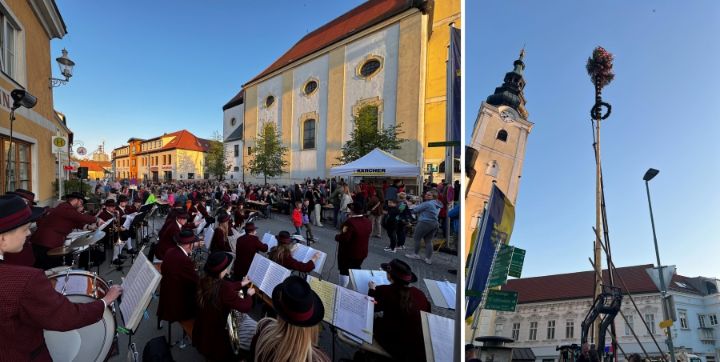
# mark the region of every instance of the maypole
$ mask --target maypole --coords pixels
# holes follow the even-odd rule
[[[610,116],[611,110],[611,105],[602,100],[602,89],[606,86],[614,79],[613,67],[613,55],[603,48],[598,46],[594,50],[591,57],[587,61],[586,69],[594,85],[595,91],[595,102],[591,110],[591,117],[594,124],[594,147],[596,162],[596,223],[595,228],[597,231],[594,246],[594,258],[595,280],[594,299],[602,292],[602,242],[601,238],[605,229],[603,221],[603,196],[602,173],[600,153],[600,128],[601,120],[605,120]],[[595,340],[597,348],[604,348],[604,341],[599,341],[599,336],[600,320],[596,320],[593,330],[593,339]]]

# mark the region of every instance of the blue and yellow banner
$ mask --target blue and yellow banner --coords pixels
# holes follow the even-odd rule
[[[500,244],[508,244],[510,239],[514,223],[515,213],[514,207],[510,201],[497,186],[493,185],[488,205],[479,231],[473,241],[472,262],[467,272],[466,291],[466,319],[472,315],[481,303],[483,294],[486,289],[492,263],[496,250]]]

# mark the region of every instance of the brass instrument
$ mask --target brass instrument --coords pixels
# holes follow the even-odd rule
[[[240,322],[244,316],[239,311],[232,309],[228,315],[227,320],[227,329],[230,341],[231,346],[234,354],[238,355],[241,349],[241,345],[239,333],[240,329]]]

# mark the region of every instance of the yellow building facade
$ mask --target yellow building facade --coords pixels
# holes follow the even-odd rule
[[[58,166],[56,162],[56,155],[52,153],[51,138],[55,136],[63,136],[70,141],[71,132],[55,111],[50,80],[55,62],[51,53],[50,40],[62,38],[67,32],[64,22],[53,0],[0,0],[0,26],[4,29],[0,52],[0,148],[0,188],[2,192],[22,188],[30,190],[35,193],[40,205],[49,205],[55,198],[53,182],[57,177]],[[37,98],[37,103],[32,109],[20,108],[15,111],[15,120],[12,125],[13,145],[8,168],[8,151],[10,143],[10,113],[14,103],[10,93],[16,89],[25,90]],[[65,153],[60,166],[67,165],[69,159]]]
[[[186,129],[145,140],[134,138],[129,139],[127,145],[114,149],[112,153],[112,162],[115,179],[120,180],[124,179],[142,181],[165,181],[202,179],[206,178],[205,169],[205,156],[209,147],[209,141],[195,136]]]
[[[400,125],[401,137],[408,140],[400,149],[391,153],[426,170],[428,162],[439,164],[444,158],[443,149],[427,149],[427,142],[445,141],[445,108],[446,64],[451,23],[460,28],[460,0],[420,1],[392,0],[370,0],[306,35],[265,70],[244,85],[238,94],[224,106],[224,136],[231,143],[228,147],[243,151],[232,160],[245,174],[241,177],[252,182],[262,182],[262,175],[254,177],[245,172],[262,125],[273,122],[281,133],[283,143],[289,147],[287,173],[273,181],[281,183],[299,182],[305,178],[329,177],[329,169],[340,164],[338,158],[354,127],[353,120],[363,106],[377,107],[379,128]],[[242,132],[234,132],[242,126]],[[235,134],[243,134],[241,140]],[[237,171],[233,176],[241,178]]]

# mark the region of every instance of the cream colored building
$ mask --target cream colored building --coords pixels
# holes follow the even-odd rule
[[[246,170],[258,134],[263,124],[270,122],[275,123],[282,136],[283,143],[289,147],[287,173],[275,181],[283,183],[299,181],[309,177],[329,177],[330,168],[339,164],[338,157],[353,128],[353,118],[361,107],[369,105],[377,106],[379,126],[386,127],[402,123],[402,138],[408,139],[401,149],[393,152],[397,157],[425,168],[428,163],[439,164],[443,159],[443,149],[426,149],[427,142],[445,141],[445,100],[447,47],[449,43],[449,25],[454,22],[455,28],[460,26],[460,0],[421,1],[401,0],[370,0],[306,35],[265,70],[245,84],[237,95],[224,106],[224,139],[232,166],[229,177],[248,180],[261,183],[263,176],[253,177]]]
[[[40,205],[49,205],[55,198],[53,183],[57,176],[56,155],[52,153],[51,137],[58,135],[71,140],[71,131],[60,117],[56,114],[50,80],[53,76],[52,69],[56,67],[54,58],[59,55],[51,55],[50,40],[63,38],[68,32],[54,0],[2,0],[0,4],[0,26],[2,37],[0,44],[0,151],[0,193],[22,187],[35,193]],[[32,109],[20,108],[15,111],[16,119],[13,123],[13,152],[9,169],[7,167],[7,151],[9,142],[10,126],[9,116],[13,101],[10,94],[14,89],[24,89],[37,98],[37,103]],[[66,152],[61,159],[61,168],[68,163],[69,159]]]
[[[128,145],[114,149],[112,153],[112,160],[115,178],[142,181],[162,181],[203,179],[207,178],[205,171],[205,156],[209,147],[209,141],[198,137],[186,130],[182,130],[175,132],[145,140],[134,138],[128,139]]]
[[[482,215],[485,204],[489,199],[493,183],[515,204],[517,198],[528,136],[533,126],[528,118],[523,91],[525,84],[523,73],[525,66],[523,61],[524,50],[513,64],[513,70],[505,75],[503,84],[481,104],[472,132],[471,147],[477,155],[474,165],[475,177],[467,184],[468,190],[465,206],[465,235],[470,236],[477,227]],[[478,336],[490,335],[495,315],[493,311],[485,310],[480,314]],[[469,237],[465,244],[465,254],[468,255],[472,241]],[[466,341],[469,341],[472,335],[470,329],[466,328]]]

